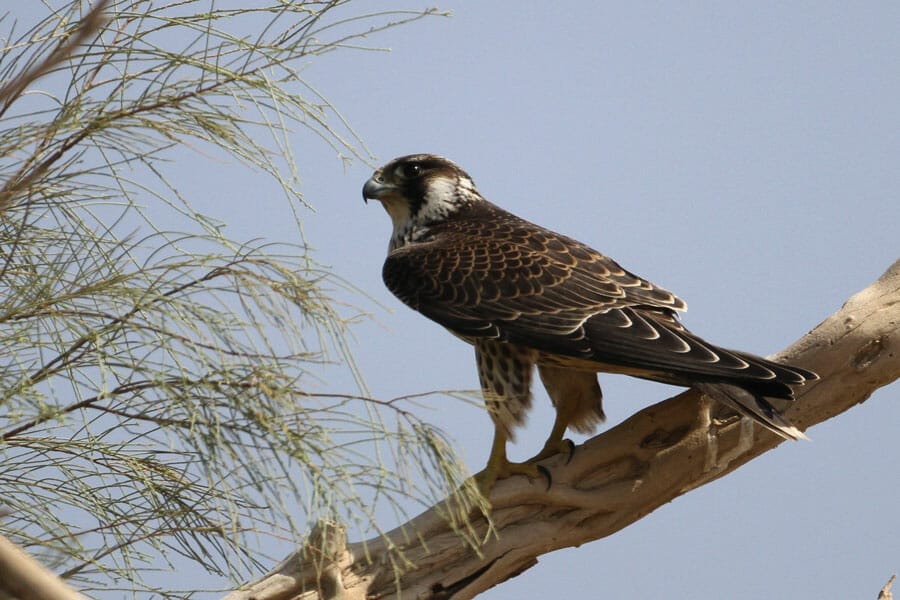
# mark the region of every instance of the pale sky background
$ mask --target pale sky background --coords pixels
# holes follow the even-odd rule
[[[778,351],[830,315],[851,295],[877,278],[900,254],[900,3],[768,3],[442,2],[454,15],[387,33],[391,54],[341,54],[315,63],[308,74],[350,120],[382,161],[411,152],[445,154],[469,172],[487,198],[522,216],[590,243],[632,270],[677,293],[689,303],[686,325],[713,342],[762,354]],[[838,418],[809,430],[813,442],[785,444],[727,477],[684,496],[610,538],[543,556],[537,566],[481,596],[491,600],[544,597],[798,599],[874,598],[891,573],[900,572],[900,388],[896,383]],[[307,195],[320,211],[306,229],[322,260],[396,312],[378,315],[385,328],[359,327],[357,353],[374,394],[387,396],[430,389],[478,386],[471,349],[390,297],[379,278],[390,225],[380,206],[362,206],[358,190],[370,171],[361,165],[344,173],[335,163],[304,167]],[[434,415],[458,442],[472,470],[481,469],[489,451],[490,422],[476,410],[450,403]],[[617,423],[648,403],[670,395],[671,388],[618,376],[601,376],[609,423]],[[543,391],[537,389],[535,409],[513,452],[523,458],[541,448],[553,415]]]
[[[390,47],[391,53],[341,52],[311,61],[305,77],[336,105],[383,163],[399,154],[434,152],[451,158],[470,173],[485,197],[521,216],[584,241],[688,301],[685,325],[712,342],[761,354],[776,352],[808,331],[883,272],[900,254],[900,6],[889,2],[567,3],[441,1],[454,17],[430,19],[373,37],[372,45]],[[703,599],[873,599],[891,574],[900,571],[900,448],[900,387],[896,383],[840,417],[807,431],[812,442],[785,444],[717,482],[693,491],[610,538],[541,557],[538,565],[480,597],[490,600],[555,597]],[[394,299],[381,283],[380,272],[390,230],[389,218],[376,203],[363,204],[359,190],[372,169],[359,161],[345,169],[330,149],[300,130],[294,147],[307,199],[318,211],[305,217],[305,231],[318,259],[392,311],[361,301],[378,319],[356,327],[354,350],[373,395],[384,398],[436,389],[477,388],[473,350]],[[291,226],[271,213],[284,208],[282,196],[242,170],[213,165],[207,177],[185,175],[179,190],[228,224],[231,238],[294,241]],[[484,467],[492,431],[486,413],[457,401],[434,399],[429,417],[453,437],[472,472]],[[677,390],[620,376],[601,376],[609,425],[615,423]],[[544,390],[536,389],[535,409],[511,454],[523,458],[540,450],[553,418]],[[431,6],[414,0],[362,0],[355,10]],[[350,380],[327,382],[328,391],[353,391]]]

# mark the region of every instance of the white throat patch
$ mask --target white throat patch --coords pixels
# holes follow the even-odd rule
[[[423,203],[415,215],[411,214],[409,204],[402,198],[387,198],[381,201],[392,220],[393,230],[388,252],[410,243],[416,242],[426,235],[430,225],[441,221],[451,214],[472,201],[472,196],[477,196],[477,192],[472,181],[466,177],[449,177],[439,176],[429,180]]]
[[[408,204],[405,199],[395,197],[383,199],[382,204],[391,219],[393,227],[392,235],[389,243],[388,252],[404,245],[408,240],[410,232],[413,227],[413,223]]]

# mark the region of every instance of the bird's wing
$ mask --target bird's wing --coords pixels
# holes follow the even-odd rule
[[[772,387],[759,390],[779,397],[791,394],[785,383],[802,383],[803,373],[748,355],[718,348],[690,333],[678,322],[675,310],[685,310],[685,303],[675,295],[623,269],[616,262],[581,243],[532,224],[516,219],[448,223],[429,240],[393,251],[384,264],[383,277],[388,288],[405,303],[464,338],[493,337],[548,353],[644,371],[643,376],[672,382],[713,381],[772,381]]]
[[[516,322],[536,335],[563,336],[576,331],[587,318],[618,308],[637,305],[668,312],[685,309],[685,303],[671,293],[626,271],[609,258],[578,242],[525,222],[479,222],[448,223],[442,232],[430,241],[406,246],[392,252],[384,265],[383,276],[387,287],[406,303],[454,331],[464,335],[503,337],[503,332]]]

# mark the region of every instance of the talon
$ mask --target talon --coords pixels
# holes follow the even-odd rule
[[[548,440],[541,451],[526,462],[532,463],[536,463],[560,453],[566,453],[568,456],[566,464],[570,462],[574,453],[575,443],[568,439],[562,439],[558,440]]]
[[[515,463],[503,460],[488,465],[488,467],[474,476],[476,484],[484,497],[489,497],[494,485],[498,479],[502,479],[510,477],[514,475],[522,475],[530,479],[536,479],[540,477],[546,478],[548,482],[548,490],[552,479],[549,470],[540,465],[533,464],[529,462],[519,463]]]
[[[552,477],[551,473],[547,468],[542,465],[536,465],[537,470],[546,478],[547,482],[547,486],[545,491],[549,491],[552,485]]]
[[[565,439],[561,442],[566,446],[566,450],[568,457],[565,464],[568,465],[572,461],[576,447],[575,443],[571,440]]]

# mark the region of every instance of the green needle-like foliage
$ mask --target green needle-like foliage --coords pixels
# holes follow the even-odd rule
[[[184,598],[147,571],[193,559],[194,568],[241,579],[268,565],[266,536],[295,541],[321,517],[372,529],[375,506],[409,507],[409,497],[428,505],[459,483],[457,464],[442,435],[409,412],[416,399],[382,400],[330,392],[319,371],[343,363],[351,381],[357,376],[343,340],[349,315],[339,314],[330,293],[344,284],[316,265],[303,246],[230,240],[216,219],[197,213],[171,182],[169,160],[175,147],[193,147],[198,161],[222,155],[278,182],[300,225],[304,207],[288,137],[310,132],[340,156],[366,159],[365,148],[336,110],[300,74],[305,59],[359,44],[363,36],[434,13],[352,14],[364,2],[242,2],[121,0],[112,2],[45,4],[35,25],[4,7],[0,68],[0,532],[32,552],[86,594],[116,590]]]

